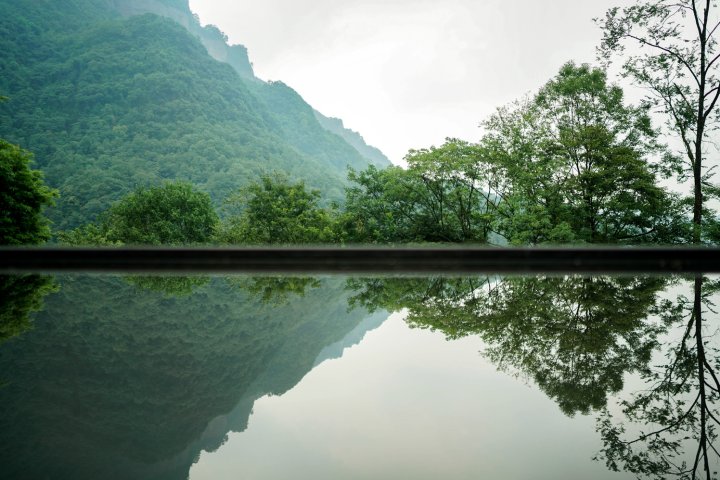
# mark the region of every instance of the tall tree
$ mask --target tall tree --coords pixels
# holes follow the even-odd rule
[[[606,72],[599,68],[569,63],[531,99],[500,110],[485,123],[487,133],[482,142],[487,156],[507,180],[499,183],[502,202],[497,228],[513,243],[628,243],[669,241],[675,236],[668,233],[676,222],[671,222],[671,198],[657,183],[657,170],[650,160],[663,152],[645,109],[626,105],[622,89],[608,82]]]
[[[661,347],[667,360],[664,364],[640,371],[640,377],[645,383],[644,387],[618,403],[620,408],[606,408],[598,421],[598,430],[603,440],[603,448],[595,459],[604,460],[612,471],[626,470],[642,478],[662,480],[672,477],[689,480],[718,478],[717,465],[720,455],[717,444],[720,412],[720,382],[717,377],[720,364],[720,351],[713,340],[717,331],[716,321],[705,314],[714,312],[712,295],[717,293],[719,284],[698,276],[694,282],[693,298],[680,297],[666,312],[665,319],[668,324],[680,328],[683,333],[679,340],[673,339]]]
[[[497,200],[489,186],[492,169],[483,162],[484,158],[478,146],[456,139],[448,139],[442,146],[419,150],[411,150],[405,158],[409,168],[392,167],[382,170],[372,166],[361,172],[350,171],[349,179],[355,184],[346,189],[345,216],[345,226],[351,241],[384,243],[401,242],[470,242],[485,243],[491,228],[491,213]]]
[[[669,162],[668,166],[676,170],[681,180],[689,176],[693,182],[693,243],[701,243],[703,239],[705,197],[709,195],[717,196],[719,190],[710,184],[710,171],[704,163],[709,147],[708,134],[717,126],[720,95],[720,54],[718,39],[720,24],[720,11],[716,0],[638,0],[634,5],[624,8],[615,7],[609,10],[604,19],[598,20],[605,32],[599,53],[608,63],[613,57],[624,55],[623,68],[624,74],[652,93],[647,100],[648,105],[656,105],[667,118],[667,123],[683,143],[683,156]],[[635,47],[628,51],[627,46]]]
[[[44,185],[42,172],[31,169],[32,155],[19,147],[0,139],[0,245],[38,244],[50,239],[50,231],[49,222],[43,214],[44,207],[53,205],[57,192]]]
[[[68,232],[60,232],[59,237],[61,242],[72,245],[185,245],[200,244],[209,242],[216,229],[218,218],[209,195],[196,189],[192,184],[185,182],[167,182],[158,186],[140,188],[122,198],[103,213],[99,221]]]
[[[319,205],[321,195],[317,189],[307,190],[303,181],[291,182],[285,174],[263,175],[259,181],[251,183],[226,200],[226,209],[230,212],[220,226],[216,239],[222,243],[235,244],[301,244],[326,243],[335,241],[334,212]]]

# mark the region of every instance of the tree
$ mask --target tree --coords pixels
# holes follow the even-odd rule
[[[713,0],[638,0],[634,5],[621,9],[617,7],[610,9],[600,23],[605,33],[600,49],[601,57],[608,62],[615,56],[626,54],[628,43],[639,48],[626,55],[623,65],[623,74],[651,92],[646,103],[657,107],[666,117],[668,126],[677,134],[683,145],[682,157],[668,160],[667,167],[675,170],[680,180],[690,177],[693,182],[693,243],[700,243],[704,236],[704,208],[706,195],[716,196],[720,191],[710,183],[710,170],[703,165],[709,144],[709,133],[716,128],[718,119],[717,103],[720,98],[720,53],[718,47],[720,20],[717,2]]]
[[[337,237],[334,227],[334,212],[319,206],[320,194],[318,190],[307,190],[303,181],[292,183],[283,174],[263,175],[260,180],[252,183],[227,199],[226,208],[230,213],[220,226],[216,239],[222,243],[233,244],[305,244],[334,242]]]
[[[351,242],[379,243],[408,242],[417,241],[419,236],[417,232],[417,189],[411,176],[402,168],[395,166],[384,169],[371,166],[359,173],[351,169],[347,178],[354,184],[346,188],[345,209],[342,221],[343,228]]]
[[[44,184],[42,172],[31,169],[32,155],[19,147],[0,139],[0,245],[11,245],[38,244],[48,240],[51,236],[49,222],[42,213],[44,207],[53,205],[58,193]]]
[[[139,189],[125,197],[111,207],[106,221],[108,225],[108,238],[112,241],[118,241],[125,244],[148,245],[181,245],[205,243],[210,240],[216,226],[218,218],[208,194],[195,190],[192,184],[185,182],[168,182],[160,186]]]
[[[506,181],[498,183],[497,197],[502,199],[497,216],[497,229],[512,243],[627,243],[670,242],[678,236],[680,222],[671,196],[657,184],[658,169],[649,161],[652,156],[664,154],[645,108],[625,105],[622,88],[608,83],[606,72],[599,68],[569,63],[531,99],[501,109],[484,124],[487,132],[482,142],[485,154]]]
[[[206,243],[210,241],[218,222],[218,218],[208,194],[196,190],[191,183],[184,182],[168,182],[162,185],[151,187],[142,187],[124,197],[102,214],[99,221],[59,235],[61,242],[73,245],[189,245]]]
[[[411,150],[405,158],[409,168],[392,167],[380,170],[373,166],[361,172],[350,171],[349,179],[355,184],[346,189],[345,216],[345,227],[351,240],[361,242],[393,243],[426,242],[472,242],[485,243],[490,230],[491,211],[496,199],[486,187],[489,183],[486,176],[490,169],[486,168],[477,146],[457,139],[448,139],[443,146],[419,150]]]
[[[442,147],[417,150],[411,150],[405,159],[408,164],[408,172],[416,178],[420,187],[419,204],[422,213],[420,219],[423,226],[423,236],[427,238],[453,242],[478,242],[485,243],[490,230],[490,212],[497,200],[487,188],[489,170],[477,145],[473,145],[457,139],[448,139]]]

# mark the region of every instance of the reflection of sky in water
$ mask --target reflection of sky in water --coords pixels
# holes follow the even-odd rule
[[[555,479],[559,478],[620,479],[632,476],[609,472],[602,463],[590,459],[601,447],[592,416],[569,418],[562,414],[555,403],[535,388],[500,372],[479,354],[484,345],[476,336],[448,343],[442,334],[408,328],[401,314],[395,314],[377,330],[370,332],[360,344],[346,351],[341,359],[324,362],[311,371],[297,386],[282,396],[264,397],[256,402],[247,430],[242,433],[230,433],[227,443],[214,453],[203,452],[190,474],[190,480],[245,478],[252,479],[425,478],[452,478]]]

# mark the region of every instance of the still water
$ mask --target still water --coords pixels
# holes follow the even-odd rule
[[[56,277],[0,276],[0,478],[45,479],[436,479],[545,479],[716,478],[720,442],[716,442],[720,359],[714,302],[720,281],[654,277],[290,278],[122,277],[69,275]]]

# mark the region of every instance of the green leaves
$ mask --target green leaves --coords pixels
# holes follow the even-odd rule
[[[338,237],[334,224],[336,214],[333,211],[319,207],[320,192],[316,190],[307,190],[303,182],[291,183],[287,177],[281,174],[263,176],[258,182],[251,183],[226,201],[226,209],[230,212],[220,227],[215,239],[221,243],[258,245],[269,244],[307,244],[330,243],[337,241]]]
[[[43,209],[48,206],[54,205],[54,200],[57,196],[57,191],[51,189],[44,184],[42,172],[31,169],[32,155],[18,147],[0,139],[0,245],[41,244],[50,238],[49,221],[43,216]]]
[[[629,78],[648,92],[644,103],[664,116],[666,126],[679,154],[664,158],[666,171],[673,172],[680,183],[693,179],[693,243],[712,241],[712,220],[704,215],[705,207],[704,187],[711,134],[717,126],[720,116],[717,106],[720,99],[720,72],[718,34],[718,23],[720,19],[717,1],[699,2],[695,0],[637,0],[634,5],[621,9],[616,7],[607,12],[605,18],[595,20],[603,29],[603,40],[599,50],[600,57],[608,64],[615,58],[620,57],[624,76]],[[627,45],[635,47],[632,54],[627,54]]]
[[[123,198],[104,213],[96,224],[89,224],[68,232],[62,232],[58,235],[61,242],[71,245],[93,246],[122,245],[191,245],[209,243],[219,220],[208,194],[196,190],[192,185],[186,182],[168,182],[158,186],[139,189]]]
[[[409,152],[406,158],[408,165],[406,170],[396,167],[380,170],[372,166],[363,172],[350,172],[349,178],[355,184],[346,190],[346,226],[349,238],[357,242],[390,243],[431,242],[468,242],[485,243],[490,232],[490,219],[488,213],[494,206],[496,198],[486,187],[491,181],[492,169],[484,168],[482,153],[478,146],[454,139],[448,139],[443,146]]]
[[[676,242],[682,239],[672,236],[664,226],[673,215],[670,196],[656,184],[655,168],[648,159],[663,152],[645,109],[624,105],[622,89],[608,83],[606,73],[600,69],[569,63],[531,99],[500,110],[484,124],[488,133],[481,142],[490,160],[507,180],[499,194],[501,201],[495,228],[513,244],[569,243],[621,243]]]
[[[157,187],[140,188],[111,207],[106,222],[108,226],[108,238],[112,241],[119,241],[125,244],[144,245],[182,245],[206,243],[210,240],[218,220],[209,196],[205,193],[197,191],[191,184],[184,182],[169,182]]]

